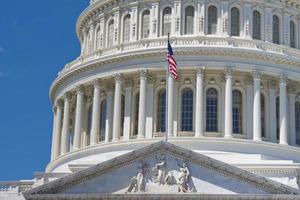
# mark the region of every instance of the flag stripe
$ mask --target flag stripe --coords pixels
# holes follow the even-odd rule
[[[173,50],[169,41],[168,42],[168,50],[167,59],[169,67],[168,66],[169,74],[171,74],[173,78],[173,79],[177,79],[178,76],[177,71],[177,63],[174,56],[173,51]]]

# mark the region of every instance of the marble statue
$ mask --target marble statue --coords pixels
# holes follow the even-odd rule
[[[152,174],[154,178],[154,182],[160,184],[158,185],[163,185],[165,184],[166,174],[166,160],[164,156],[161,156],[160,160],[158,161],[152,169]]]
[[[182,193],[191,192],[195,192],[196,190],[194,186],[193,182],[190,176],[190,171],[186,163],[185,162],[180,166],[179,164],[179,169],[178,182],[177,180],[178,186],[178,192],[184,192]]]

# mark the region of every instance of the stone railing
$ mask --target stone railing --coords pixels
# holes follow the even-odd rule
[[[172,41],[175,51],[183,47],[219,47],[238,48],[256,50],[279,54],[289,56],[300,58],[300,50],[287,47],[288,46],[279,45],[262,41],[256,40],[248,40],[232,38],[201,37],[182,37],[178,38],[172,38]],[[91,61],[97,58],[106,57],[106,56],[120,54],[128,52],[145,50],[154,49],[166,48],[167,42],[165,38],[158,39],[148,39],[139,41],[116,45],[111,47],[104,48],[90,54],[79,57],[71,63],[67,64],[63,70],[58,74],[61,76],[80,65],[89,61]]]
[[[29,190],[32,189],[34,182],[35,181],[16,181],[12,182],[6,181],[8,182],[4,181],[6,182],[0,182],[0,196],[2,192],[3,193],[15,193],[19,194]]]

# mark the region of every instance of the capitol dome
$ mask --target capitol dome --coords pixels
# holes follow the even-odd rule
[[[54,118],[51,162],[47,166],[45,174],[40,174],[39,178],[46,182],[70,173],[79,171],[148,146],[164,139],[167,133],[169,143],[209,157],[277,182],[295,189],[299,189],[300,163],[300,90],[298,86],[300,81],[300,3],[296,0],[254,0],[250,1],[214,0],[165,0],[149,1],[91,0],[90,4],[80,15],[76,25],[76,32],[81,45],[81,55],[63,68],[51,85],[50,97],[53,104]],[[166,59],[167,54],[168,32],[178,66],[178,76],[176,80],[165,74],[168,67]]]

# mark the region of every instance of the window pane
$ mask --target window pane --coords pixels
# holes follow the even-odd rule
[[[142,17],[142,39],[145,38],[149,38],[150,28],[150,12],[151,11],[147,10],[143,12]]]
[[[217,32],[217,8],[214,6],[210,6],[208,9],[208,34],[216,34]]]
[[[193,34],[194,32],[194,7],[190,6],[188,6],[187,8],[186,6],[185,13],[185,34]]]
[[[279,44],[280,42],[280,35],[279,31],[280,31],[279,23],[279,19],[275,14],[273,17],[273,43]]]
[[[157,108],[158,106],[157,115],[157,132],[165,132],[166,114],[166,93],[165,88],[158,93],[158,99]]]
[[[86,144],[89,145],[90,143],[90,138],[92,123],[92,106],[90,106],[88,110],[88,118],[87,127]]]
[[[122,95],[121,102],[121,122],[120,127],[121,125],[120,129],[121,127],[121,132],[120,136],[123,136],[124,120],[125,108],[125,97],[126,96]]]
[[[242,95],[240,91],[236,90],[234,90],[232,96],[233,94],[233,132],[236,133],[242,133]]]
[[[235,7],[231,9],[231,35],[234,36],[239,36],[240,34],[240,13],[238,8]]]
[[[193,129],[193,92],[191,89],[187,89],[182,92],[181,115],[181,130],[184,131],[192,131]]]
[[[279,121],[280,111],[280,101],[278,96],[276,99],[276,137],[278,141],[279,139],[280,125]]]
[[[129,42],[130,40],[130,20],[131,16],[130,15],[126,15],[125,19],[124,17],[124,21],[123,25],[124,23],[123,36],[123,42],[126,43],[124,42]]]
[[[138,133],[138,126],[139,110],[139,99],[140,95],[139,92],[138,92],[135,97],[135,114],[134,112],[135,116],[134,125],[134,130],[133,135],[137,135]]]
[[[163,14],[163,22],[162,35],[164,36],[168,34],[169,33],[171,33],[171,25],[172,11],[170,7],[168,7],[164,9]]]
[[[265,134],[265,98],[263,94],[261,94],[261,131],[262,137],[263,137],[267,136]]]
[[[206,131],[211,132],[217,132],[218,130],[217,123],[218,125],[218,92],[216,89],[212,88],[211,88],[207,90],[206,95]]]
[[[261,38],[261,15],[258,11],[254,11],[253,14],[253,39],[255,39],[260,40]]]
[[[296,31],[295,27],[295,23],[292,21],[290,21],[290,45],[292,48],[296,48],[296,34],[295,29]]]
[[[296,102],[295,105],[295,120],[296,136],[296,144],[300,145],[300,103],[298,102]]]

